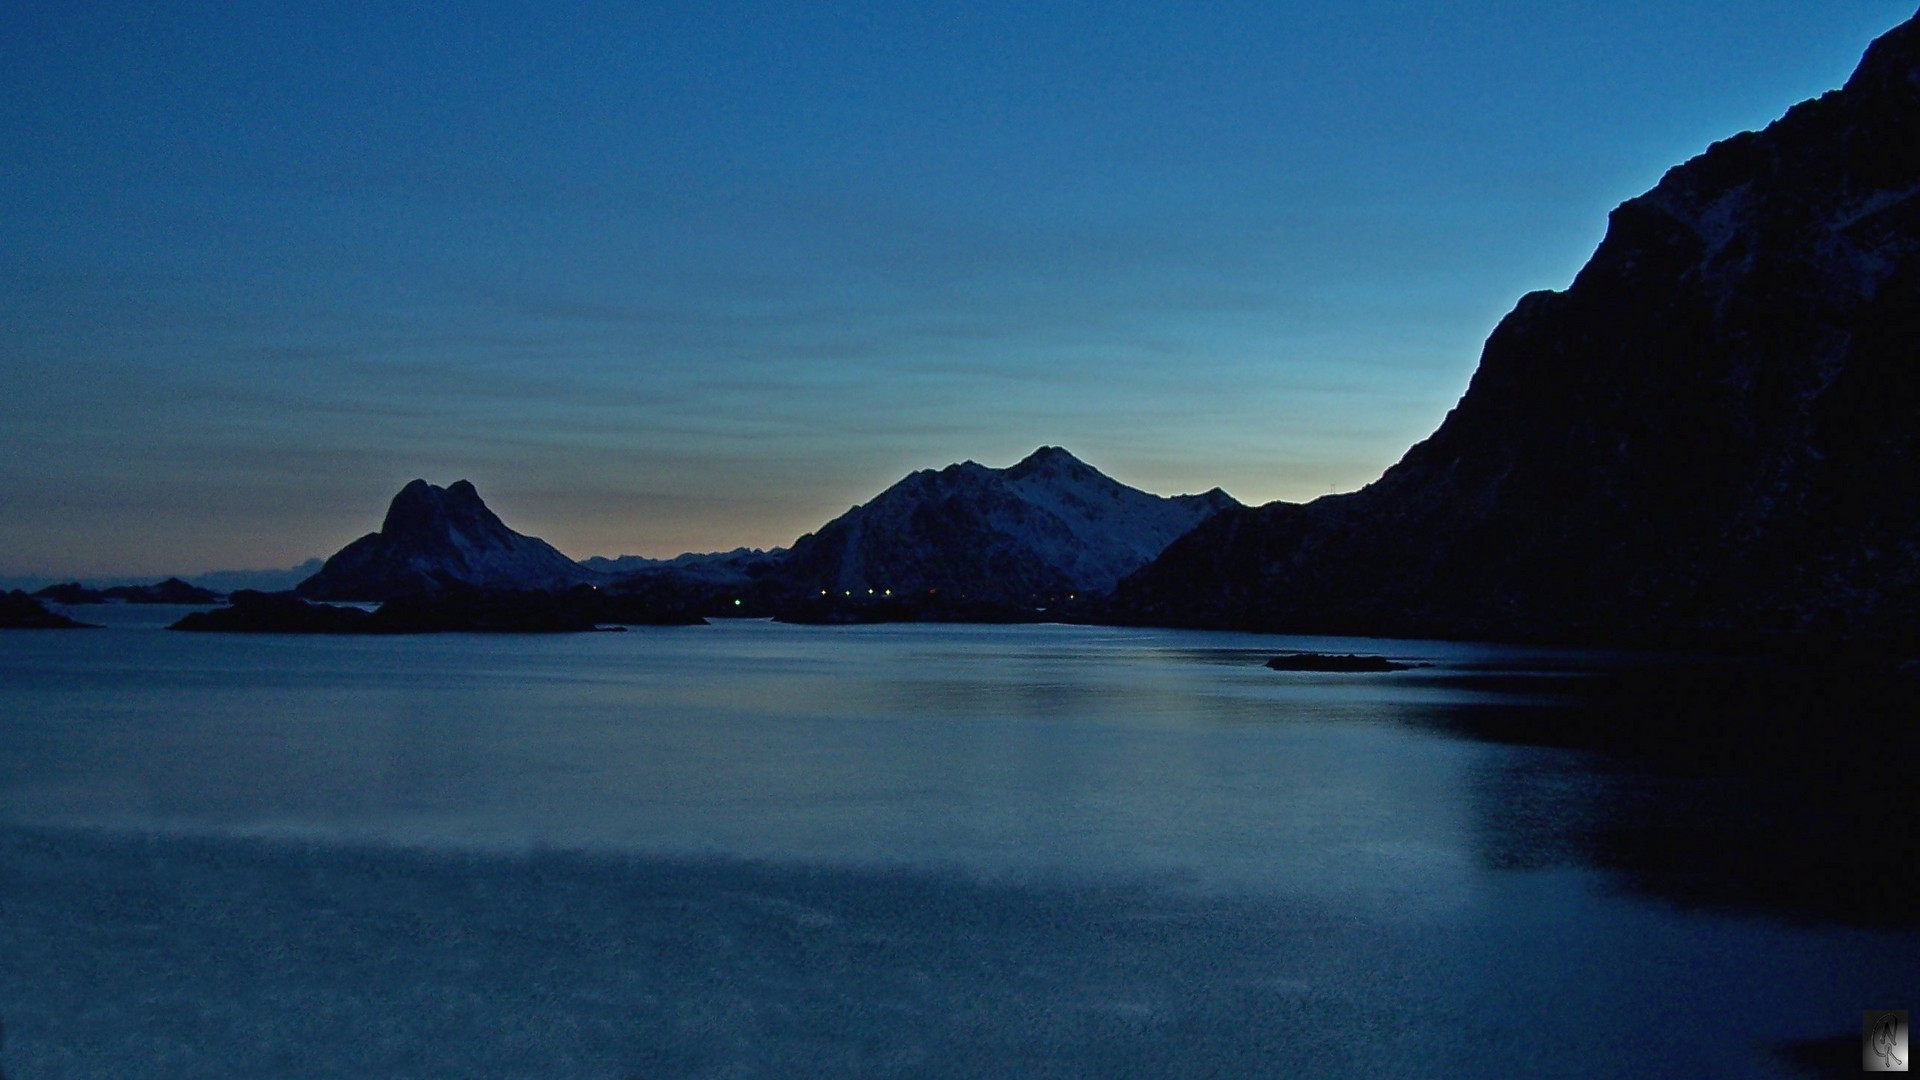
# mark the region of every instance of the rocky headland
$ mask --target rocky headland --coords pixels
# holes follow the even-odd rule
[[[1734,136],[1668,173],[1655,189],[1615,210],[1603,243],[1567,291],[1529,294],[1490,336],[1468,390],[1436,431],[1366,489],[1309,503],[1223,509],[1122,584],[1106,617],[1125,622],[1319,633],[1743,647],[1813,642],[1911,653],[1920,643],[1920,16],[1876,40],[1845,87],[1798,106],[1764,130]]]

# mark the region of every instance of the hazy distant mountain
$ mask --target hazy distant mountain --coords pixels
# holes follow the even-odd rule
[[[596,574],[615,577],[637,574],[670,574],[686,581],[718,585],[747,583],[765,575],[783,562],[788,550],[783,547],[766,550],[741,547],[727,552],[703,553],[686,553],[670,559],[654,559],[633,555],[624,555],[617,558],[594,556],[580,561],[580,565]]]
[[[291,568],[250,570],[221,570],[202,573],[173,575],[192,585],[223,594],[242,589],[281,591],[290,589],[319,570],[324,561],[317,557]],[[75,583],[72,579],[47,577],[42,574],[0,578],[0,589],[17,589],[32,593],[49,586]],[[150,584],[156,580],[153,576],[121,576],[80,578],[77,583],[85,588],[98,590]]]
[[[1043,447],[1010,468],[994,469],[970,462],[916,472],[793,544],[780,574],[781,581],[800,592],[925,594],[929,591],[1021,604],[1037,597],[1107,591],[1122,576],[1146,564],[1172,540],[1225,507],[1240,505],[1220,490],[1167,498],[1122,485],[1057,447]]]
[[[291,589],[320,570],[325,562],[316,556],[294,567],[279,569],[213,571],[188,577],[192,584],[221,593],[248,590],[271,592]]]
[[[220,603],[224,594],[194,585],[175,577],[149,585],[117,586],[100,589],[89,588],[77,582],[69,582],[44,588],[32,594],[34,598],[66,605],[76,605],[120,602],[138,604],[194,605]]]
[[[1121,589],[1121,616],[1143,621],[1388,634],[1622,640],[1913,637],[1920,626],[1920,16],[1877,40],[1845,88],[1800,105],[1765,130],[1722,141],[1613,213],[1606,239],[1567,291],[1529,294],[1491,335],[1468,391],[1437,431],[1368,488],[1350,495],[1224,512],[1179,541]]]
[[[416,478],[394,497],[380,531],[360,538],[329,558],[318,572],[298,585],[297,593],[314,600],[370,601],[423,592],[435,592],[453,583],[499,589],[548,589],[589,581],[596,576],[543,541],[511,530],[487,507],[471,483],[462,479],[443,489]]]

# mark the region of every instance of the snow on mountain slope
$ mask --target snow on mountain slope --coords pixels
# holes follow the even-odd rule
[[[994,469],[970,462],[916,472],[794,544],[782,576],[801,588],[843,592],[937,592],[1010,600],[1073,592],[1104,593],[1125,575],[1146,564],[1175,539],[1235,500],[1218,489],[1199,495],[1161,497],[1121,484],[1057,447],[1043,447],[1010,468]]]

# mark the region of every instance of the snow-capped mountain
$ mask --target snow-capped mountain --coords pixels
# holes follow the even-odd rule
[[[598,576],[542,540],[512,531],[486,506],[471,483],[462,479],[443,489],[416,478],[393,498],[380,531],[355,540],[326,561],[321,570],[295,587],[300,595],[314,600],[375,601],[413,593],[432,592],[454,583],[490,588],[546,589],[596,580]]]
[[[1202,494],[1162,497],[1120,484],[1058,447],[1043,447],[1010,468],[996,469],[969,462],[914,473],[793,544],[780,577],[799,591],[923,595],[930,593],[1022,602],[1036,597],[1105,592],[1125,575],[1145,565],[1177,538],[1223,508],[1240,505],[1218,488]]]

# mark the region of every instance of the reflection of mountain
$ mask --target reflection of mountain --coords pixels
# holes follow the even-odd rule
[[[1568,290],[1528,295],[1492,334],[1468,391],[1436,432],[1364,491],[1303,504],[1227,510],[1181,540],[1122,589],[1124,616],[1144,622],[1443,637],[1644,639],[1817,634],[1911,637],[1920,621],[1920,97],[1920,17],[1877,40],[1845,88],[1798,106],[1765,130],[1722,141],[1613,213],[1606,239]]]
[[[1681,903],[1864,926],[1920,926],[1920,824],[1912,807],[1911,780],[1920,762],[1910,738],[1910,717],[1920,714],[1920,685],[1854,673],[1775,671],[1729,666],[1706,670],[1659,669],[1593,677],[1578,684],[1576,704],[1562,708],[1478,706],[1440,713],[1440,725],[1475,738],[1605,751],[1595,756],[1518,752],[1480,776],[1473,789],[1481,858],[1499,867],[1534,868],[1559,864],[1589,865],[1615,875],[1626,887]],[[1835,717],[1845,717],[1847,738],[1835,739]]]
[[[299,595],[314,600],[370,601],[423,592],[436,592],[451,584],[507,589],[554,588],[589,581],[593,575],[545,542],[510,530],[482,501],[472,484],[462,479],[444,489],[415,479],[394,497],[380,531],[358,539],[328,559],[320,571],[297,586]]]

